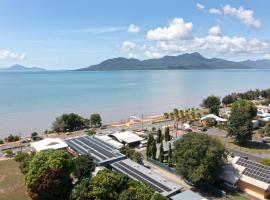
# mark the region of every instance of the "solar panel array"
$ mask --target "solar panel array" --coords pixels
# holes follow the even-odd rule
[[[95,137],[83,136],[79,137],[78,137],[65,140],[69,147],[78,153],[82,155],[92,155],[94,158],[98,163],[99,164],[107,161],[121,158],[125,158],[125,156],[119,152],[116,148],[109,144]]]
[[[244,172],[243,170],[242,174],[248,176],[266,183],[270,184],[270,167],[265,166],[260,164],[243,158],[239,158],[236,163],[237,164],[242,166],[245,167]]]
[[[132,178],[137,180],[140,181],[149,183],[152,187],[155,190],[160,193],[162,193],[166,196],[170,194],[180,190],[181,188],[180,186],[169,181],[165,179],[158,174],[157,174],[142,166],[129,159],[124,159],[126,160],[119,161],[110,165],[117,170],[121,172],[126,174]]]

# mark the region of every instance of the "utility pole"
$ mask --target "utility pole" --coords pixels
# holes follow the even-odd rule
[[[19,132],[20,145],[21,152],[22,154],[22,142],[21,133]]]
[[[142,126],[144,126],[143,121],[143,119],[144,115],[142,113],[141,122],[141,128],[143,132],[144,127]]]

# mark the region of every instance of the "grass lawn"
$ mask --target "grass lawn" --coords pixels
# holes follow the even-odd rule
[[[220,140],[224,145],[225,147],[233,149],[240,151],[249,153],[264,154],[269,154],[270,152],[270,148],[266,148],[265,146],[260,146],[252,145],[241,147],[233,142],[233,140],[229,138],[221,137],[214,137]]]
[[[23,183],[23,176],[19,168],[19,163],[16,162],[12,159],[8,159],[10,160],[6,160],[0,161],[0,199],[3,200],[30,200],[26,193],[26,190]]]
[[[236,193],[231,193],[227,194],[225,198],[223,199],[228,200],[248,200],[250,199],[246,197],[241,194],[242,193],[234,192]]]

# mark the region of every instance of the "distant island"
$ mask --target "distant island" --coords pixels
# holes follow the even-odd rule
[[[15,65],[13,65],[9,67],[0,69],[0,71],[45,71],[45,69],[36,67],[27,67],[17,64]]]
[[[253,61],[249,60],[239,62],[224,60],[225,59],[213,58],[209,59],[204,57],[199,53],[195,52],[196,53],[188,53],[176,56],[165,56],[161,58],[142,60],[131,58],[126,58],[122,57],[110,59],[104,61],[96,65],[93,65],[85,68],[77,69],[77,71],[101,71],[124,70],[168,70],[172,69],[183,70],[193,70],[216,69],[270,69],[270,60],[265,59]]]

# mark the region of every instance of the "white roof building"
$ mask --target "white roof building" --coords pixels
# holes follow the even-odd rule
[[[114,140],[110,137],[107,135],[96,135],[95,137],[107,142],[113,146],[118,149],[122,149],[120,148],[124,145],[123,144]]]
[[[119,132],[112,134],[109,135],[114,138],[115,138],[120,142],[129,144],[139,142],[145,139],[141,137],[132,132],[128,131],[123,131],[125,132]]]
[[[214,119],[218,122],[225,122],[228,120],[217,116],[213,114],[209,114],[205,116],[200,119],[203,120],[210,119],[210,118]]]
[[[34,142],[30,144],[32,149],[38,152],[42,150],[53,149],[60,149],[67,148],[68,146],[64,141],[59,138],[45,138],[45,139],[35,142]]]

